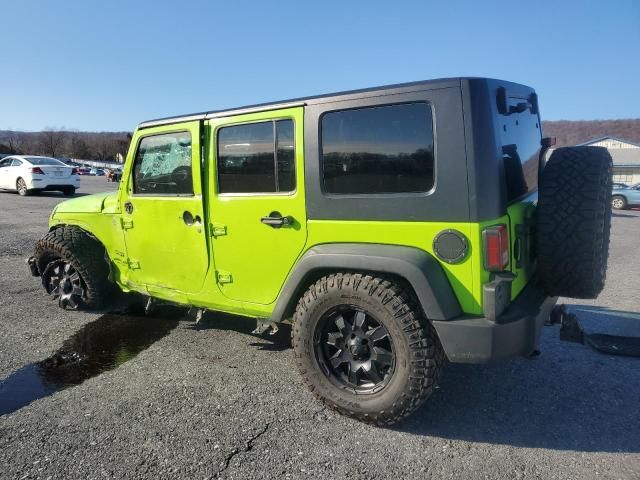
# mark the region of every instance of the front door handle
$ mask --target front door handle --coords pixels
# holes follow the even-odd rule
[[[261,223],[271,226],[273,228],[280,228],[283,226],[289,226],[293,224],[293,218],[289,216],[282,216],[278,211],[273,211],[267,216],[261,218]]]
[[[132,214],[133,210],[133,205],[131,202],[127,201],[124,205],[125,210],[127,214]]]

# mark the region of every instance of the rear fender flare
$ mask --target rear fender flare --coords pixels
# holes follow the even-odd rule
[[[342,271],[352,271],[385,274],[401,278],[411,286],[426,315],[429,320],[447,320],[461,315],[463,311],[440,263],[426,251],[413,247],[371,244],[342,243],[317,245],[308,250],[298,261],[281,290],[270,320],[274,322],[280,322],[291,316],[299,299],[312,282],[326,274]]]

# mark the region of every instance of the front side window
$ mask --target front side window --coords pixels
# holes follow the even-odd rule
[[[295,190],[294,126],[292,120],[273,120],[269,121],[223,127],[219,129],[217,140],[217,169],[219,193],[263,193],[290,192]]]
[[[191,134],[187,132],[176,132],[145,137],[141,140],[136,155],[133,170],[133,194],[162,194],[166,195],[193,194],[192,167],[192,155]]]
[[[426,103],[415,103],[372,107],[331,112],[324,115],[321,122],[321,149],[323,188],[327,194],[373,194],[427,192],[434,186],[434,144],[431,106]]]
[[[9,159],[5,159],[0,161],[0,168],[8,167],[11,166],[12,160],[10,157]]]

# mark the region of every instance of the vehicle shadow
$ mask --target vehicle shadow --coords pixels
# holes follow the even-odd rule
[[[74,193],[74,194],[69,196],[65,196],[62,192],[52,191],[48,191],[44,192],[39,192],[33,195],[33,196],[38,197],[57,197],[61,198],[70,199],[83,196],[90,195],[90,193],[78,192]]]
[[[421,409],[397,427],[398,430],[420,435],[476,442],[538,448],[592,452],[640,452],[640,430],[638,426],[638,406],[640,398],[640,365],[636,358],[604,355],[584,345],[561,343],[558,337],[559,326],[544,328],[541,343],[541,355],[535,360],[518,359],[492,366],[448,364],[440,382],[440,386]],[[640,335],[640,313],[615,311],[599,307],[575,305],[568,308],[585,324],[585,329],[606,333],[624,332],[628,335]]]
[[[617,218],[640,218],[638,215],[633,215],[621,213],[612,212],[612,217]]]
[[[62,192],[54,191],[46,191],[34,193],[29,196],[34,197],[54,197],[59,198],[70,199],[83,196],[91,195],[91,193],[79,192],[74,193],[74,194],[69,196],[65,196]],[[0,193],[3,193],[18,196],[18,192],[12,191],[6,191],[0,190]]]
[[[257,347],[259,350],[274,351],[281,351],[289,349],[291,346],[290,338],[291,330],[291,326],[287,324],[278,324],[279,329],[274,335],[266,334],[256,334],[252,333],[256,326],[256,320],[251,318],[216,312],[207,312],[199,322],[192,325],[186,328],[197,330],[229,330],[253,336],[259,341],[248,344],[253,347]]]

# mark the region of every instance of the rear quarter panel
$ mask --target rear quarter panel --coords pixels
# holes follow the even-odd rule
[[[308,225],[308,236],[307,249],[316,245],[332,243],[356,243],[398,245],[419,248],[437,257],[433,250],[433,240],[438,233],[446,229],[455,229],[467,237],[469,248],[466,256],[460,263],[454,264],[440,262],[464,312],[472,314],[482,314],[481,297],[481,285],[474,276],[474,271],[482,271],[482,260],[480,254],[480,226],[471,223],[427,222],[396,222],[358,221],[339,221],[309,220]]]

